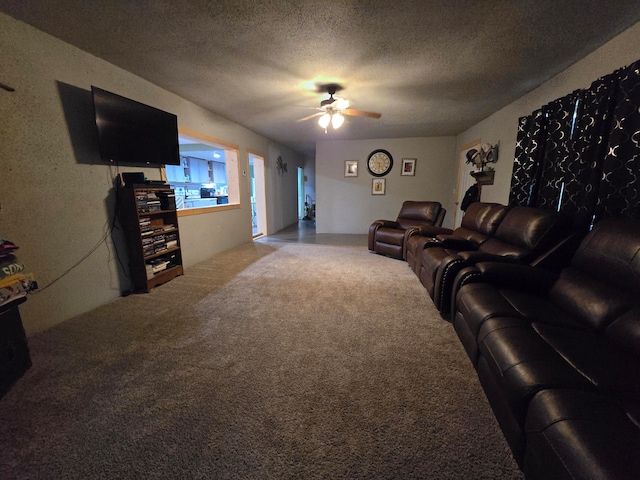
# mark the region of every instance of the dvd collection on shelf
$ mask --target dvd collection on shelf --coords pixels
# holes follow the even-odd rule
[[[133,184],[122,189],[123,207],[120,212],[129,245],[129,269],[131,281],[131,292],[148,292],[157,286],[167,282],[184,273],[179,233],[178,214],[176,207],[174,190],[163,183],[158,185],[144,185]]]
[[[136,202],[139,218],[140,233],[142,242],[143,254],[146,259],[162,252],[168,252],[178,247],[177,227],[173,224],[165,224],[163,218],[154,218],[144,215],[168,209],[175,208],[175,200],[173,192],[136,191]],[[176,255],[163,255],[162,257],[149,259],[145,263],[146,273],[148,279],[160,272],[176,265]]]
[[[136,200],[138,208],[139,213],[155,212],[161,210],[161,202],[155,191],[136,191]]]

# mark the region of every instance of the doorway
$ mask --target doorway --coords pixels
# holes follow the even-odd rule
[[[304,180],[304,171],[302,167],[297,167],[298,179],[298,218],[299,220],[303,219],[306,215],[305,201]]]
[[[250,152],[248,155],[249,161],[250,183],[251,222],[252,233],[253,239],[265,235],[267,232],[266,207],[265,169],[264,157]]]

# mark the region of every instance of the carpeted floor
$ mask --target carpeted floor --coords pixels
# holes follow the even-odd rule
[[[187,270],[185,275],[144,295],[135,295],[120,299],[29,339],[34,366],[0,402],[0,478],[7,479],[397,479],[523,479],[511,456],[473,370],[450,324],[439,317],[421,284],[405,263],[370,253],[362,246],[262,241],[235,248]]]

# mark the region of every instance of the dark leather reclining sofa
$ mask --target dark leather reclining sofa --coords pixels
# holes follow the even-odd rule
[[[374,221],[369,228],[368,237],[368,249],[377,253],[401,260],[405,258],[406,242],[411,236],[418,234],[425,228],[439,228],[442,224],[446,211],[439,202],[427,201],[405,201],[395,221],[382,219]]]
[[[481,262],[460,272],[454,281],[453,325],[474,367],[514,456],[528,479],[640,479],[640,222],[620,219],[602,220],[586,235],[566,267],[557,272],[509,262]]]
[[[498,203],[474,202],[467,209],[459,227],[454,230],[442,227],[423,227],[407,240],[405,259],[414,272],[419,276],[421,265],[421,256],[427,244],[432,242],[439,235],[450,235],[468,243],[475,250],[492,236],[509,208]]]
[[[488,261],[512,262],[545,268],[557,271],[568,263],[568,257],[574,252],[581,237],[580,233],[573,228],[571,218],[550,209],[517,206],[511,207],[496,203],[474,202],[467,209],[459,227],[454,230],[430,224],[406,229],[404,238],[405,260],[420,279],[439,312],[444,315],[450,312],[453,284],[457,274],[466,267]],[[378,220],[369,229],[369,248],[372,249],[372,232],[390,222]]]
[[[553,210],[529,207],[507,207],[499,204],[483,203],[478,202],[471,205],[463,217],[461,226],[450,234],[437,234],[435,238],[426,240],[410,240],[411,246],[417,251],[408,250],[408,257],[417,263],[413,267],[441,315],[450,313],[452,286],[457,273],[464,268],[482,261],[496,260],[512,261],[550,268],[557,268],[564,261],[563,257],[570,248],[575,246],[573,240],[575,233],[572,228],[572,222],[570,218]]]

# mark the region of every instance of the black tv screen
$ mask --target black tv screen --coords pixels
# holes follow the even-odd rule
[[[92,91],[100,154],[103,160],[119,164],[127,164],[139,166],[150,165],[180,165],[178,139],[177,116],[161,110],[101,89],[92,85]]]

